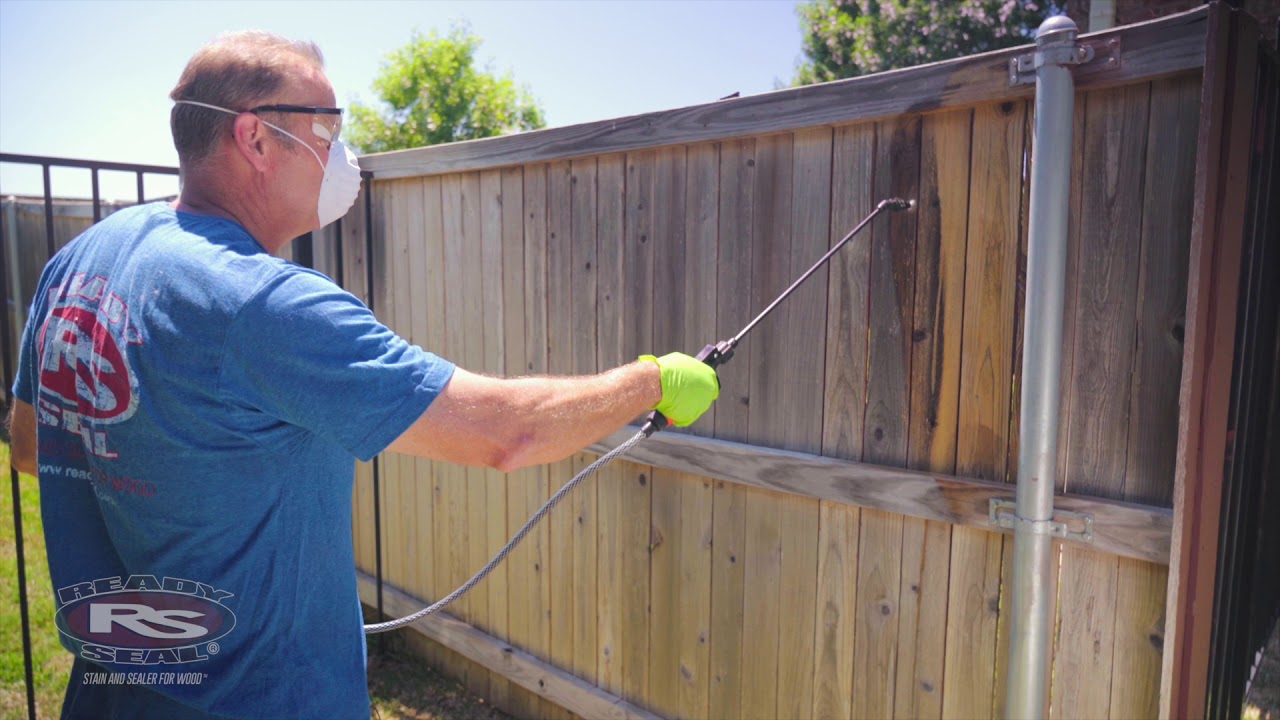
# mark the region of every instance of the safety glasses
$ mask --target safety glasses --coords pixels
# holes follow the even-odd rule
[[[261,112],[274,112],[304,114],[310,114],[316,116],[312,121],[312,130],[315,135],[326,143],[326,149],[332,146],[338,139],[341,129],[343,108],[303,106],[286,104],[262,105],[246,111],[255,114]],[[336,116],[336,120],[331,127],[321,120],[321,116]]]

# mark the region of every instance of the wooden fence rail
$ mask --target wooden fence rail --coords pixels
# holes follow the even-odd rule
[[[722,372],[722,397],[690,432],[659,435],[585,485],[455,610],[459,621],[642,711],[671,717],[991,717],[1003,714],[1011,541],[985,522],[989,498],[1013,495],[1016,468],[1031,111],[1027,87],[1009,87],[1004,53],[840,83],[587,126],[362,158],[374,175],[370,239],[362,200],[342,224],[341,279],[397,332],[471,369],[504,374],[594,372],[651,351],[694,350],[735,332],[884,196],[917,197],[918,211],[880,219],[753,332]],[[1085,73],[1077,94],[1058,483],[1060,506],[1094,515],[1095,544],[1060,543],[1051,703],[1057,717],[1148,717],[1158,712],[1164,616],[1205,11],[1085,38],[1120,42],[1121,63]],[[379,462],[385,578],[409,597],[437,599],[468,578],[553,491],[595,456],[584,454],[510,475],[386,455]],[[447,641],[422,650],[502,707],[524,716],[565,717],[567,706]],[[374,572],[370,466],[360,466],[356,486],[356,546],[361,571]],[[316,239],[317,264],[336,273],[337,249],[330,232]]]

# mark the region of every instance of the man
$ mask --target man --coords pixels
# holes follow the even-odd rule
[[[182,193],[175,203],[142,206],[114,214],[59,251],[44,270],[24,336],[11,423],[14,464],[39,476],[49,559],[63,644],[77,656],[66,695],[63,717],[369,717],[350,523],[353,462],[386,450],[505,471],[564,458],[656,406],[678,425],[696,420],[719,394],[714,370],[685,355],[651,356],[593,377],[497,379],[471,373],[401,340],[329,279],[271,256],[294,237],[342,216],[356,196],[359,169],[338,139],[341,118],[317,48],[259,32],[220,37],[193,56],[173,92],[172,128],[182,171]]]

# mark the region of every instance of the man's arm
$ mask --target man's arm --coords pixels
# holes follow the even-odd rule
[[[604,437],[655,406],[664,396],[659,366],[653,362],[637,361],[598,375],[581,377],[536,377],[505,379],[477,375],[458,368],[447,386],[417,421],[388,448],[392,451],[461,464],[487,466],[508,472],[524,467],[559,460]]]
[[[11,440],[10,459],[12,466],[22,472],[33,476],[37,475],[36,419],[33,406],[15,398],[7,421]]]

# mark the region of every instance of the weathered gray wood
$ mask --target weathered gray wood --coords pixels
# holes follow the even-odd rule
[[[1013,499],[1013,485],[853,462],[808,454],[664,432],[636,445],[626,456],[627,460],[731,482],[977,528],[993,530],[987,521],[990,498]],[[1093,514],[1095,523],[1093,548],[1106,553],[1163,563],[1168,561],[1172,513],[1167,509],[1075,495],[1060,495],[1054,498],[1056,509]],[[635,433],[635,427],[625,427],[588,448],[602,455]]]
[[[909,113],[1032,97],[1034,85],[1008,86],[1008,59],[1031,50],[1027,46],[857,78],[609,120],[486,139],[371,155],[361,158],[361,166],[382,178],[444,173],[712,140],[721,140],[824,125],[834,125]],[[1101,65],[1084,66],[1075,72],[1078,89],[1091,89],[1128,83],[1203,67],[1206,13],[1203,8],[1145,23],[1084,36],[1090,43],[1119,38],[1123,56],[1119,67]]]
[[[406,628],[445,646],[476,663],[541,697],[582,717],[591,718],[613,718],[619,720],[661,720],[657,716],[531,655],[475,628],[445,613],[441,612],[419,620]],[[415,612],[427,603],[385,583],[383,589],[384,608],[391,616],[402,616]],[[368,604],[373,603],[376,592],[375,580],[366,574],[357,572],[358,586],[362,601]]]

